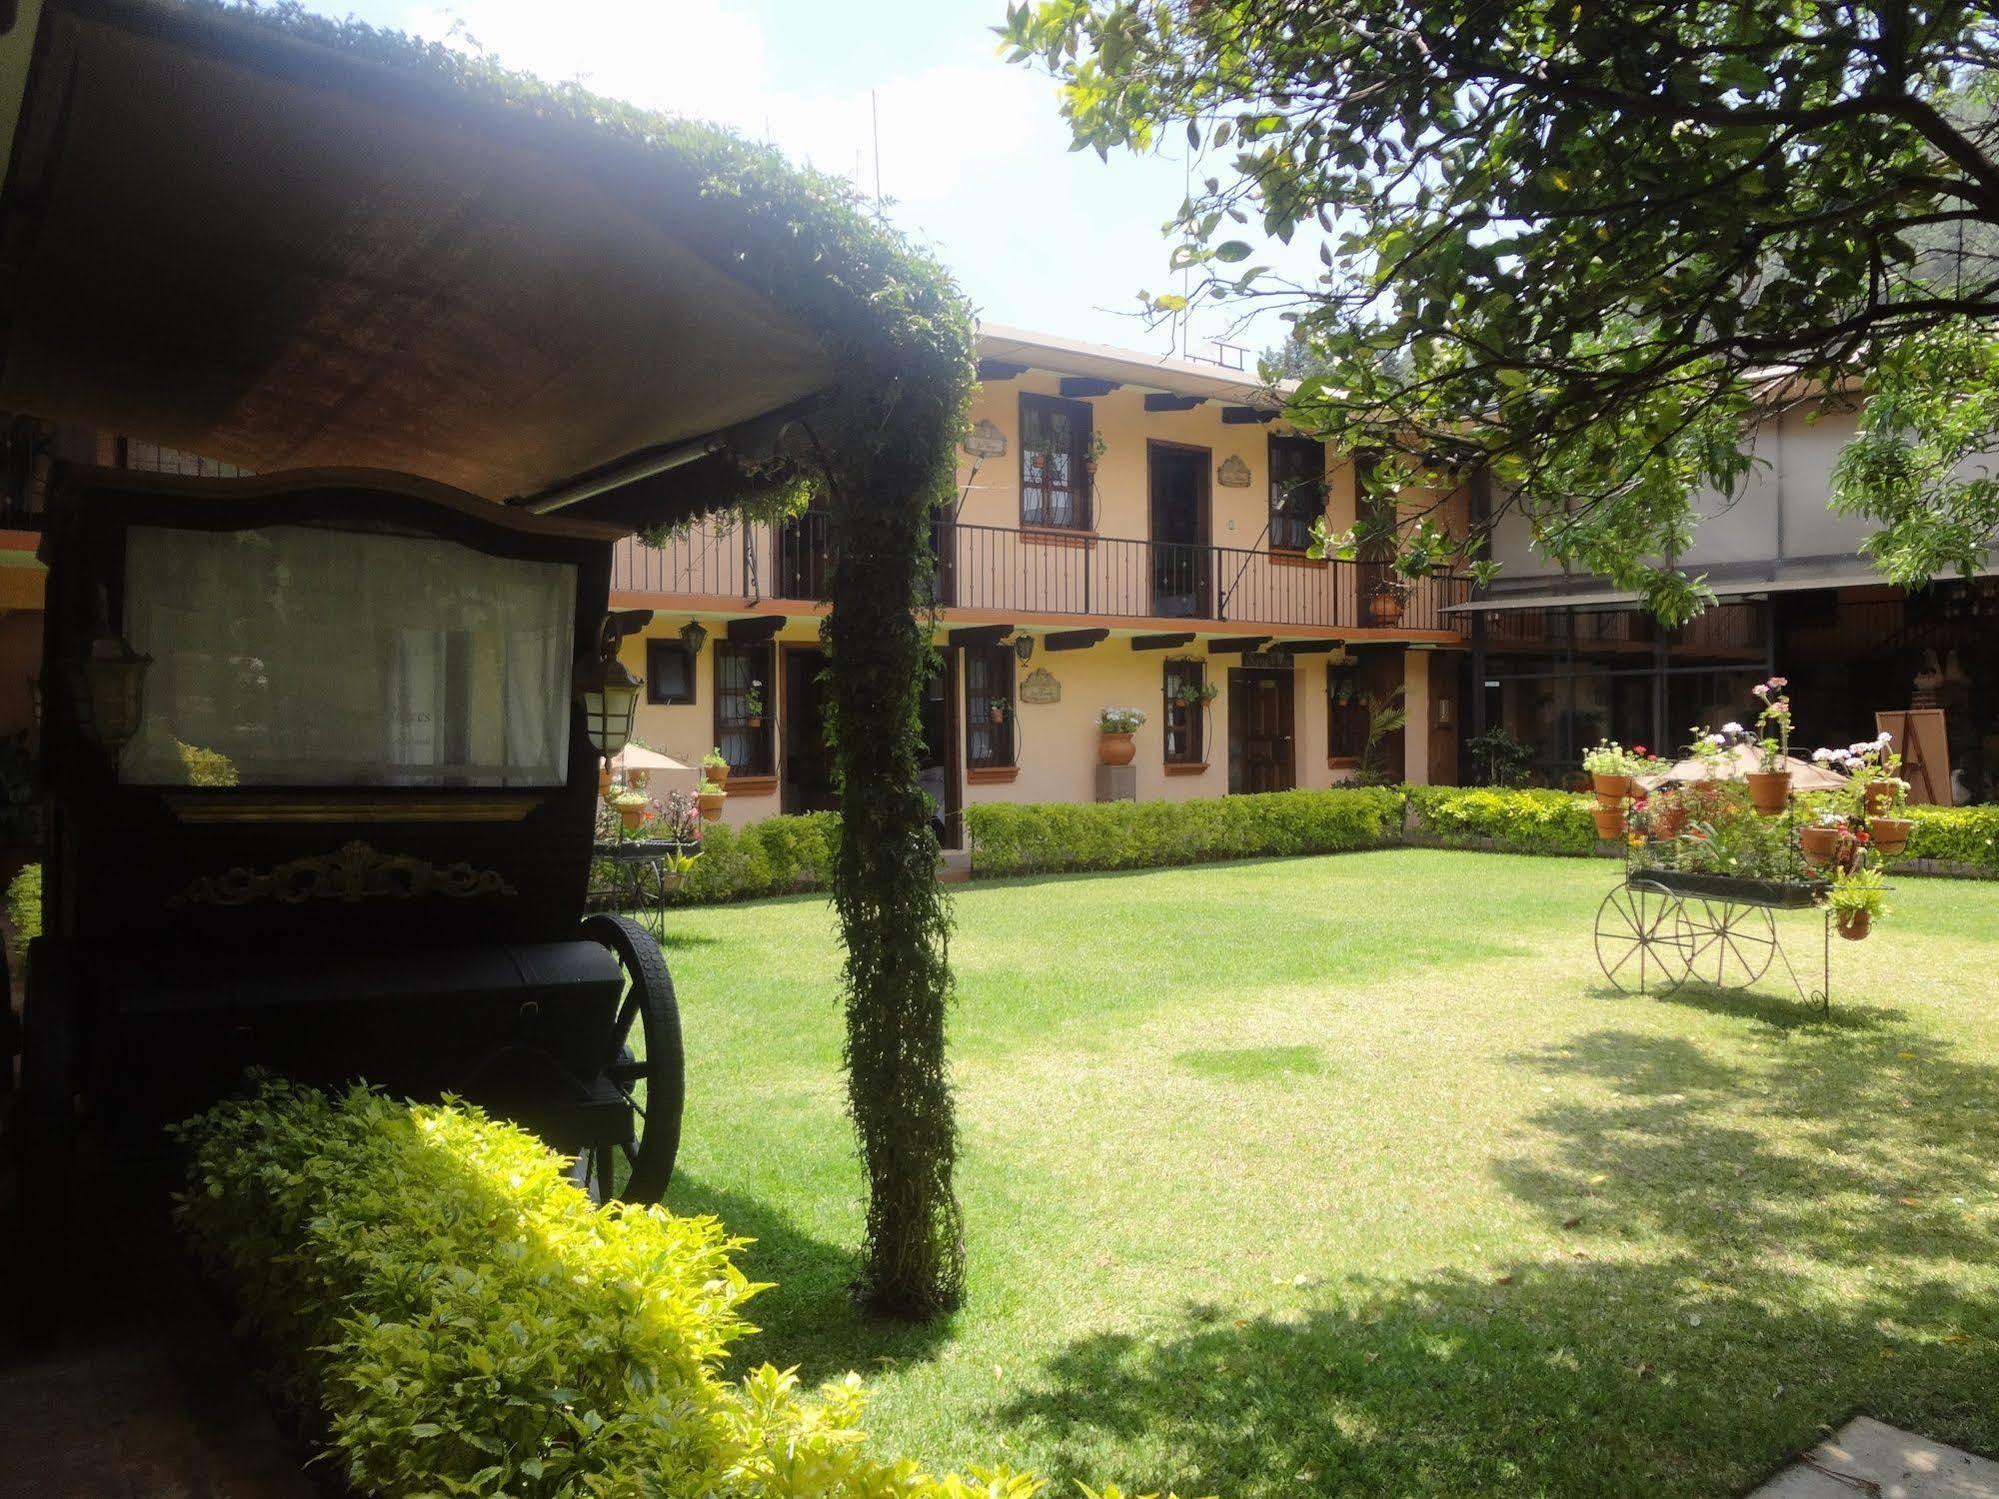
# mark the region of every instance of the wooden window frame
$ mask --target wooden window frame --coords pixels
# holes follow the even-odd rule
[[[1299,445],[1308,444],[1318,453],[1317,502],[1314,516],[1323,518],[1326,498],[1325,447],[1315,439],[1294,434],[1267,434],[1266,456],[1268,491],[1267,523],[1271,550],[1294,554],[1304,553],[1310,546],[1311,517],[1301,519],[1283,505],[1279,492],[1279,452],[1303,452]]]
[[[654,638],[646,640],[646,700],[649,705],[694,705],[698,697],[697,673],[698,657],[678,640]],[[669,654],[680,656],[684,664],[685,692],[680,695],[668,695],[661,684],[661,673],[658,661]]]
[[[1204,687],[1207,680],[1207,662],[1197,658],[1169,658],[1162,665],[1162,688],[1164,699],[1163,763],[1169,773],[1193,773],[1207,768],[1206,745],[1208,705],[1202,701],[1187,706],[1175,703],[1173,694],[1178,682],[1189,679]],[[1176,753],[1173,747],[1177,736],[1186,747]]]
[[[968,772],[1008,772],[1017,768],[1018,743],[1016,710],[1016,658],[1012,646],[996,644],[962,646],[963,677],[965,684],[964,715],[965,764]],[[981,690],[974,685],[982,662],[997,675],[996,684],[1002,691]],[[989,716],[992,704],[1003,704],[1003,722],[995,725]]]
[[[713,742],[730,760],[732,790],[737,776],[757,778],[775,776],[776,654],[771,642],[749,643],[722,641],[714,644]],[[726,685],[731,674],[729,664],[740,658],[750,662],[746,676],[763,682],[763,711],[759,728],[749,728],[743,708],[746,692]],[[740,753],[746,744],[749,754]]]
[[[1094,411],[1089,402],[1032,392],[1019,394],[1018,427],[1020,504],[1019,526],[1059,532],[1092,532],[1094,528],[1094,487],[1088,470],[1089,454],[1094,427]],[[1051,502],[1056,487],[1030,480],[1030,459],[1038,450],[1030,446],[1030,412],[1069,417],[1072,441],[1068,456],[1072,477],[1070,519],[1055,519]]]

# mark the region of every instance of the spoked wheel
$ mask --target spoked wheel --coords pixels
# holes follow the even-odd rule
[[[678,1150],[684,1101],[684,1057],[677,1005],[669,972],[656,938],[633,917],[601,913],[585,919],[581,934],[604,945],[619,960],[626,984],[607,1048],[603,1076],[629,1105],[633,1127],[630,1138],[585,1149],[578,1158],[574,1177],[597,1201],[658,1202],[670,1182]]]
[[[1688,976],[1718,989],[1747,988],[1760,980],[1771,964],[1778,944],[1773,919],[1769,909],[1703,899],[1683,903],[1675,921],[1686,953]]]
[[[1605,978],[1620,992],[1668,992],[1681,982],[1686,972],[1685,954],[1675,920],[1680,902],[1676,897],[1646,884],[1625,884],[1611,891],[1598,910],[1594,933],[1596,955]]]

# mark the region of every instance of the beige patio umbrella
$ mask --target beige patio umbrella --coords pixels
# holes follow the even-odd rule
[[[1733,746],[1712,762],[1698,758],[1681,759],[1663,772],[1636,778],[1636,783],[1649,791],[1667,783],[1690,783],[1711,780],[1740,780],[1759,769],[1760,755],[1752,745]],[[1789,755],[1781,767],[1792,775],[1792,791],[1814,791],[1838,789],[1846,784],[1846,777],[1810,761]]]
[[[628,742],[615,759],[616,766],[623,771],[691,771],[693,767],[665,754],[634,743]]]

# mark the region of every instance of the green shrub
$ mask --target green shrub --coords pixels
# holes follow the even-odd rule
[[[1588,856],[1598,851],[1599,841],[1592,816],[1593,798],[1554,790],[1424,786],[1406,788],[1418,830],[1448,842],[1489,839],[1510,852]]]
[[[1339,852],[1373,846],[1399,836],[1404,794],[1396,788],[1350,788],[1169,801],[1080,804],[977,804],[966,809],[976,875],[1007,876],[1040,872],[1133,869],[1226,859]]]
[[[40,862],[24,865],[9,884],[6,893],[7,912],[11,933],[8,956],[11,971],[25,980],[28,945],[43,930],[43,870]]]
[[[740,1245],[713,1218],[680,1218],[660,1208],[594,1207],[566,1177],[566,1163],[524,1132],[463,1106],[407,1107],[357,1088],[340,1099],[269,1081],[252,1098],[223,1104],[178,1131],[193,1153],[176,1217],[202,1260],[237,1297],[246,1322],[279,1364],[279,1387],[321,1428],[352,1489],[396,1498],[450,1494],[615,1499],[694,1494],[751,1499],[1033,1499],[1037,1481],[1002,1470],[938,1479],[867,1453],[858,1423],[864,1393],[855,1374],[808,1394],[769,1364],[732,1383],[717,1372],[729,1346],[751,1328],[741,1311],[756,1291],[729,1258]]]
[[[737,829],[721,823],[704,824],[701,854],[686,875],[674,898],[678,903],[705,904],[819,888],[827,885],[840,834],[840,818],[836,812],[773,816]]]
[[[1962,807],[1911,806],[1905,815],[1914,823],[1906,853],[1908,857],[1936,860],[1974,867],[1988,873],[1999,874],[1999,804]]]

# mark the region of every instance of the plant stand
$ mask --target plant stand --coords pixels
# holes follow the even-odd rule
[[[670,840],[645,839],[595,843],[592,850],[593,872],[598,872],[590,890],[592,902],[613,913],[633,915],[662,939],[665,933],[665,915],[668,896],[678,885],[682,876],[673,866],[676,859],[699,851],[701,845]]]
[[[1825,899],[1829,884],[1818,880],[1768,881],[1633,866],[1600,905],[1593,933],[1599,968],[1619,992],[1668,993],[1691,981],[1715,989],[1747,989],[1760,980],[1778,962],[1801,999],[1830,1013],[1830,945],[1835,918]],[[1817,910],[1821,917],[1821,972],[1818,986],[1807,987],[1780,940],[1773,911]]]

